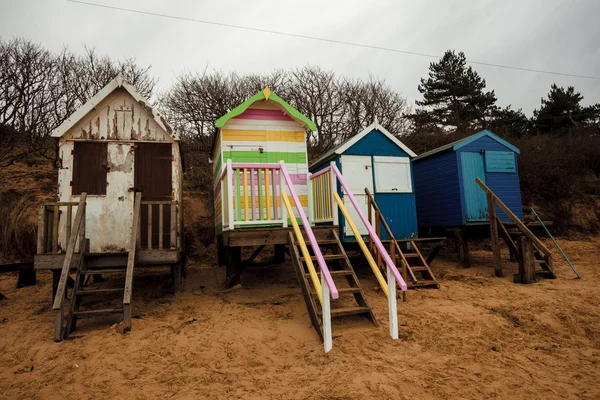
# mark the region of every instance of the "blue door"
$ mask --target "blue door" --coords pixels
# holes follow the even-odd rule
[[[487,196],[483,190],[476,184],[475,180],[478,176],[485,184],[485,175],[484,156],[478,152],[461,152],[462,175],[463,181],[463,187],[466,211],[466,222],[484,221],[488,220]]]

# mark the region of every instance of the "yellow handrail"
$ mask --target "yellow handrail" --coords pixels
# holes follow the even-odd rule
[[[337,192],[334,192],[334,197],[337,203],[339,208],[344,216],[347,224],[348,224],[352,231],[372,270],[375,275],[380,286],[387,297],[388,295],[388,286],[386,281],[380,271],[376,263],[368,249],[362,237],[353,221],[350,216],[347,210]]]
[[[322,305],[322,289],[321,284],[305,242],[304,238],[301,232],[297,221],[286,193],[282,191],[281,196],[292,224],[293,229],[297,239],[303,256],[307,265],[312,282],[317,294],[319,300]]]

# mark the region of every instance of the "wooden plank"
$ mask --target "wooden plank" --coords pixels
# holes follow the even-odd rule
[[[517,226],[525,235],[531,239],[536,247],[540,249],[543,253],[547,255],[551,255],[552,253],[527,227],[524,223],[520,221],[518,217],[494,194],[479,178],[476,178],[476,183],[487,193],[492,195],[496,203],[505,213]]]
[[[498,228],[499,226],[499,231],[502,235],[502,236],[505,241],[505,242],[509,248],[511,256],[511,262],[513,256],[518,257],[518,250],[517,245],[513,239],[503,223],[502,223],[500,219],[496,214],[497,224]]]
[[[150,251],[152,248],[152,204],[148,204],[148,230],[147,234],[148,236],[147,247]]]
[[[66,243],[68,243],[70,238],[72,227],[72,206],[67,206],[66,225]]]
[[[131,305],[132,287],[133,276],[136,257],[137,229],[135,229],[135,225],[139,224],[141,213],[141,192],[137,192],[136,195],[134,205],[134,213],[128,251],[129,251],[127,263],[127,267],[123,300],[123,305]],[[149,211],[149,224],[151,224],[151,215]],[[129,320],[128,330],[131,326],[131,321]],[[125,320],[123,326],[127,326]],[[149,210],[150,210],[152,206],[148,205]],[[148,232],[151,232],[150,227]],[[149,246],[151,242],[149,239]],[[151,250],[150,246],[148,250]]]
[[[46,210],[45,206],[40,206],[38,214],[38,228],[37,237],[36,254],[42,254],[46,253],[46,239],[47,229]]]
[[[158,216],[159,220],[159,242],[158,247],[159,249],[163,249],[163,245],[164,223],[163,218],[164,220],[164,212],[163,208],[164,206],[163,204],[159,204],[159,212]]]
[[[500,242],[498,232],[497,220],[493,195],[486,192],[488,204],[488,210],[490,225],[490,233],[492,245],[493,255],[493,263],[495,271],[495,276],[502,277],[503,275],[501,260],[500,247]]]
[[[53,213],[52,234],[52,251],[56,253],[58,250],[58,242],[59,214],[59,207],[54,205],[53,209]]]
[[[249,206],[248,185],[248,181],[247,170],[245,167],[243,170],[243,176],[242,181],[243,179],[244,195],[244,219],[245,221],[249,221]]]
[[[177,248],[177,217],[178,211],[177,204],[178,203],[174,202],[171,204],[171,208],[170,213],[171,213],[170,224],[170,248],[174,249]]]

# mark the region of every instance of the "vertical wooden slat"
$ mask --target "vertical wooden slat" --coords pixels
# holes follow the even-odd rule
[[[227,160],[227,164],[226,183],[228,195],[227,204],[222,203],[222,207],[227,207],[228,211],[228,218],[227,223],[230,229],[234,229],[234,212],[233,203],[234,199],[233,198],[234,194],[233,185],[234,169],[233,171],[231,159]],[[238,192],[238,196],[236,196],[239,200],[239,189]]]
[[[171,208],[170,213],[171,211],[170,232],[170,247],[173,248],[177,248],[177,218],[179,210],[178,209],[178,203],[176,202],[172,202],[171,204]]]
[[[240,177],[241,172],[239,168],[235,170],[236,184],[236,201],[237,211],[238,217],[237,215],[237,220],[240,221],[242,220],[241,199]]]
[[[243,176],[242,181],[243,179],[244,193],[244,219],[245,221],[249,221],[249,208],[248,187],[248,181],[247,170],[245,167],[243,170]]]
[[[153,249],[152,248],[152,204],[148,204],[148,243],[147,245],[149,250]]]
[[[46,227],[45,236],[46,244],[45,246],[46,252],[51,252],[52,246],[52,211],[46,207],[45,211],[45,215]]]
[[[47,223],[46,222],[46,209],[44,205],[42,205],[39,210],[38,219],[37,245],[36,254],[44,254],[46,251],[46,233],[47,235],[46,227]]]
[[[257,172],[258,195],[259,207],[259,218],[260,220],[264,220],[264,215],[263,202],[264,204],[263,195],[263,181],[262,174],[264,170],[262,169],[258,169]]]
[[[265,169],[264,171],[265,191],[266,207],[265,205],[266,211],[266,219],[269,220],[271,219],[270,198],[270,194],[269,179],[270,169]]]
[[[158,214],[159,222],[159,241],[158,248],[161,249],[163,248],[163,232],[164,234],[163,227],[163,217],[164,219],[163,210],[163,203],[159,204],[159,216]]]
[[[66,243],[68,243],[71,235],[72,225],[72,205],[68,205],[67,207],[66,226]]]
[[[141,203],[140,206],[137,225],[134,226],[134,229],[137,229],[136,242],[136,249],[141,249],[141,206],[142,208]],[[134,218],[135,216],[135,199],[134,201]],[[141,193],[140,195],[140,202],[141,200]],[[136,192],[136,196],[137,198],[137,194]]]
[[[250,192],[251,200],[252,218],[254,221],[258,220],[258,216],[256,206],[257,195],[256,191],[257,192],[255,184],[255,173],[254,175],[255,169],[253,168],[249,170],[250,174],[250,181],[251,187]]]
[[[52,250],[55,254],[58,250],[58,231],[59,211],[59,207],[54,205],[53,210],[53,215],[52,236]]]
[[[279,220],[279,203],[278,190],[277,190],[279,183],[278,171],[274,168],[272,171],[272,175],[273,199],[273,203],[275,220]]]

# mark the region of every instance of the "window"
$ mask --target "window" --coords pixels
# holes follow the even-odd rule
[[[394,157],[374,156],[375,192],[382,193],[411,193],[412,191],[411,168],[410,159],[407,157]]]
[[[513,152],[507,151],[485,151],[485,156],[486,172],[511,173],[515,173],[516,171],[515,157]]]
[[[84,192],[90,195],[106,195],[107,183],[107,143],[85,142],[74,142],[72,173],[72,195],[79,195]]]

